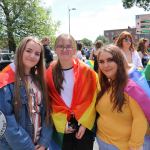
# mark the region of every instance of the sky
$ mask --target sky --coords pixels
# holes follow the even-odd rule
[[[70,32],[73,37],[77,40],[82,40],[80,39],[86,38],[93,41],[94,42],[99,35],[104,35],[104,30],[122,29],[130,27],[136,27],[136,24],[135,15],[146,14],[150,13],[143,10],[145,9],[135,7],[128,9],[124,9],[122,4],[122,0],[43,0],[43,5],[46,7],[51,7],[53,20],[62,22],[57,33],[57,35],[61,34],[62,33],[69,33],[69,16],[68,9],[75,8],[77,9],[75,10],[71,10],[70,13]]]

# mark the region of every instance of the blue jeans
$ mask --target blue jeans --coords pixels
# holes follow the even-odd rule
[[[145,136],[144,141],[143,150],[150,150],[150,134],[149,136]]]
[[[97,137],[96,140],[97,138],[98,147],[99,145],[99,150],[120,150],[118,148],[110,144],[108,144],[104,142],[100,139]]]

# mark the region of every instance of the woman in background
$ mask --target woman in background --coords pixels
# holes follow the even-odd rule
[[[127,60],[129,64],[133,65],[136,68],[143,68],[143,66],[141,60],[141,59],[138,53],[135,49],[134,47],[133,38],[131,34],[132,33],[126,32],[128,31],[123,31],[119,36],[116,42],[116,45],[122,49]]]
[[[99,40],[95,42],[95,49],[91,52],[90,59],[90,60],[94,60],[94,68],[95,72],[99,73],[98,72],[98,66],[97,57],[99,50],[103,45],[103,42],[100,40]]]
[[[148,51],[149,41],[149,40],[145,38],[141,38],[139,41],[138,45],[137,50],[141,58],[143,66],[145,67],[150,59],[150,55]]]

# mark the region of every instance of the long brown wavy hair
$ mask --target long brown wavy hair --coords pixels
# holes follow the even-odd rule
[[[54,65],[52,70],[53,78],[54,83],[55,87],[59,94],[61,93],[61,89],[63,89],[62,84],[64,79],[64,75],[62,69],[59,59],[58,59],[55,65]],[[75,40],[71,35],[67,34],[63,34],[59,35],[56,39],[54,47],[56,51],[56,49],[57,45],[60,40],[66,40],[66,39],[71,41],[72,47],[72,48],[76,50],[77,49],[76,46],[76,42]]]
[[[141,38],[139,41],[138,45],[137,50],[138,51],[142,52],[143,55],[148,55],[148,47],[145,46],[146,42],[149,42],[149,40],[145,38]]]
[[[18,112],[21,107],[20,95],[17,93],[20,93],[20,86],[24,84],[26,91],[28,97],[29,90],[28,92],[27,84],[25,78],[25,72],[24,65],[22,59],[23,61],[23,53],[25,49],[28,42],[32,41],[40,45],[41,48],[40,59],[37,65],[32,68],[31,69],[31,74],[33,77],[35,83],[40,89],[42,93],[42,98],[44,106],[46,110],[46,121],[48,124],[50,115],[49,105],[49,101],[48,97],[47,88],[45,81],[45,75],[44,70],[45,72],[44,63],[44,54],[43,47],[39,40],[37,38],[33,37],[25,37],[20,43],[16,51],[15,62],[15,75],[14,92],[14,109],[16,120],[18,117]]]
[[[118,47],[114,45],[108,45],[103,47],[102,47],[99,52],[97,58],[99,63],[99,58],[101,54],[101,53],[106,52],[111,54],[113,58],[112,57],[113,61],[117,64],[117,69],[116,76],[115,80],[111,81],[107,78],[105,74],[99,69],[99,79],[101,87],[101,91],[98,94],[97,98],[97,102],[98,102],[105,92],[109,90],[111,86],[112,90],[111,97],[111,101],[113,104],[113,110],[116,109],[121,112],[122,110],[122,108],[126,101],[124,93],[124,89],[127,83],[128,77],[125,65],[125,59],[123,54],[119,47]]]
[[[131,40],[131,44],[129,50],[134,51],[135,49],[133,39],[132,34],[126,31],[123,31],[119,36],[116,41],[115,44],[116,45],[121,48],[123,48],[123,39],[128,38]]]

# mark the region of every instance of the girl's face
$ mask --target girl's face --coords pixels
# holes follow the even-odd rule
[[[32,67],[33,67],[39,62],[40,58],[41,50],[42,50],[40,45],[37,43],[33,41],[29,41],[26,45],[25,49],[23,53],[23,64],[25,69],[25,73],[28,74],[29,74]]]
[[[111,55],[109,52],[103,52],[105,51],[101,52],[98,58],[98,62],[100,71],[102,71],[103,74],[109,79],[114,80],[116,77],[117,69],[118,67],[116,63],[113,59],[112,53]]]
[[[74,47],[73,46],[72,41],[69,39],[60,39],[57,44],[56,47],[56,53],[58,57],[59,60],[62,61],[67,61],[72,60],[73,55],[75,55],[75,51],[76,51]]]
[[[145,47],[148,48],[149,45],[149,41],[146,41],[145,43]]]
[[[125,37],[127,38],[124,38],[122,42],[123,42],[122,45],[123,43],[123,47],[125,47],[130,48],[132,41],[133,40],[129,37]]]

